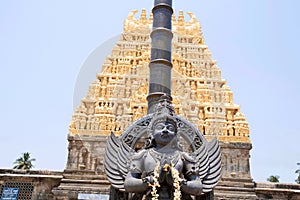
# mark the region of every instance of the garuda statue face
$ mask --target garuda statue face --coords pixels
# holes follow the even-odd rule
[[[177,143],[177,124],[176,120],[173,116],[168,113],[160,113],[154,115],[149,126],[148,137],[150,140],[151,146],[146,148],[154,147],[156,148],[160,148],[168,146],[172,146],[171,144]]]
[[[165,146],[169,144],[176,136],[176,129],[174,124],[168,121],[164,122],[161,122],[157,123],[154,125],[153,138],[156,142],[157,146]]]

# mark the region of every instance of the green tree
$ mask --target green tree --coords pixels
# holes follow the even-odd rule
[[[272,182],[279,182],[279,178],[281,178],[277,175],[273,176],[275,175],[271,175],[267,180],[267,181]]]
[[[299,169],[294,172],[298,174],[297,180],[296,178],[296,181],[295,179],[296,183],[300,184],[300,167]],[[297,163],[298,166],[300,166],[300,163]]]
[[[31,163],[35,161],[35,159],[34,158],[30,158],[30,153],[26,152],[27,153],[23,153],[22,156],[15,160],[17,161],[14,162],[15,166],[14,165],[13,169],[22,169],[24,170],[31,169],[35,166]]]

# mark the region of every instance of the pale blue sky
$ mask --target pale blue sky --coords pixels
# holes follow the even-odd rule
[[[37,159],[35,163],[36,169],[61,170],[65,169],[67,154],[67,140],[68,128],[73,110],[73,96],[76,80],[82,65],[91,52],[104,42],[122,32],[123,21],[131,10],[146,8],[149,12],[153,4],[153,0],[117,0],[103,1],[89,0],[85,1],[73,0],[46,0],[42,1],[34,0],[0,0],[0,89],[1,93],[0,140],[0,168],[11,168],[14,160],[22,153],[28,151]],[[234,102],[239,104],[249,123],[253,148],[251,152],[251,172],[255,181],[265,181],[271,175],[279,175],[282,182],[293,182],[296,177],[297,162],[300,162],[299,93],[300,79],[299,38],[300,0],[209,0],[175,0],[174,5],[176,12],[181,10],[194,12],[201,23],[205,41],[222,71],[222,75],[234,93]]]

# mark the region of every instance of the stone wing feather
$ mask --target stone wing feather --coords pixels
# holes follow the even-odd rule
[[[128,172],[128,170],[130,158],[134,150],[131,148],[125,143],[117,137],[115,136],[113,132],[112,132],[108,139],[106,148],[104,161],[105,171],[107,178],[113,187],[118,189],[121,191],[125,191],[124,186],[124,181],[126,176]]]
[[[222,170],[221,166],[222,164],[221,151],[217,138],[215,138],[209,143],[208,144],[208,151],[209,163],[209,167],[206,175],[203,179],[202,183],[203,185],[203,192],[206,193],[212,191],[212,190],[217,184],[221,176],[221,170]]]
[[[207,147],[206,145],[200,145],[202,146],[191,154],[191,155],[194,159],[196,162],[196,166],[198,166],[198,170],[200,179],[203,180],[207,175],[207,174],[209,167],[209,156],[208,152]]]

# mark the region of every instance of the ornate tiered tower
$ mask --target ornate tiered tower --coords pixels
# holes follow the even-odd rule
[[[78,192],[100,193],[107,193],[108,183],[104,181],[103,166],[103,159],[107,136],[113,131],[119,136],[131,123],[147,114],[148,107],[147,98],[148,92],[150,53],[150,37],[153,15],[147,17],[146,10],[142,9],[139,19],[136,18],[137,10],[131,11],[124,23],[124,31],[102,66],[102,70],[96,75],[96,79],[90,84],[87,96],[83,99],[74,113],[70,124],[68,137],[69,143],[69,151],[67,165],[61,185],[53,192],[60,196],[73,194],[75,197]],[[233,93],[226,84],[226,80],[222,78],[221,71],[205,43],[200,24],[193,13],[188,12],[189,19],[185,20],[185,14],[181,10],[178,16],[173,15],[172,26],[173,32],[172,55],[172,94],[174,106],[177,114],[182,116],[194,124],[209,141],[216,134],[221,143],[223,158],[223,178],[216,190],[216,197],[221,196],[233,199],[244,194],[249,196],[248,200],[256,197],[251,193],[253,187],[249,164],[249,152],[252,146],[249,137],[249,127],[244,115],[240,110],[240,106],[233,102]],[[225,192],[230,190],[230,194]]]
[[[73,115],[69,130],[70,130],[70,136],[79,135],[108,136],[111,130],[119,134],[129,125],[136,120],[147,113],[147,100],[146,102],[148,84],[150,55],[150,37],[152,17],[146,19],[146,11],[143,9],[139,21],[133,16],[138,11],[132,11],[129,15],[124,24],[124,32],[112,51],[111,55],[107,57],[102,67],[102,71],[97,75],[97,79],[90,85],[88,94],[83,100]],[[227,85],[225,80],[221,76],[221,71],[212,57],[210,52],[204,42],[199,22],[193,14],[189,12],[190,20],[186,22],[182,11],[180,11],[177,20],[173,16],[173,30],[174,34],[173,45],[173,51],[172,94],[177,113],[192,121],[207,138],[214,134],[218,135],[219,140],[225,142],[235,142],[250,143],[248,123],[246,122],[245,117],[240,111],[240,106],[233,103],[233,93]]]

